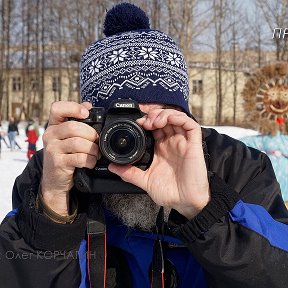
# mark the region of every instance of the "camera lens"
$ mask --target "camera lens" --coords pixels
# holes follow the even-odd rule
[[[113,151],[117,154],[122,155],[126,155],[132,152],[135,147],[136,142],[135,135],[129,131],[130,129],[121,129],[114,131],[110,139],[110,146]]]
[[[146,136],[144,131],[142,127],[135,122],[129,119],[120,119],[122,120],[115,121],[111,124],[104,127],[101,133],[99,144],[102,156],[103,156],[112,162],[119,164],[132,164],[140,160],[144,153],[146,149]]]

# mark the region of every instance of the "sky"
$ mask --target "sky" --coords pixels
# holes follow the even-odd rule
[[[0,223],[7,213],[9,213],[12,209],[12,188],[16,177],[21,174],[21,173],[27,164],[28,161],[26,156],[28,143],[27,145],[26,139],[25,132],[25,123],[19,123],[19,135],[17,138],[17,142],[20,146],[21,150],[10,151],[2,141],[2,151],[0,161]],[[216,126],[212,128],[214,128],[219,132],[230,136],[237,139],[243,137],[257,134],[257,132],[253,130],[236,127],[228,126]],[[42,138],[40,137],[37,143],[37,149],[41,149],[43,147]],[[7,123],[2,123],[4,129],[7,129]],[[43,133],[43,127],[39,132]],[[6,142],[8,139],[6,136]]]

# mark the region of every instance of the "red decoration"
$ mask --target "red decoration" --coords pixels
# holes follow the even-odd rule
[[[285,122],[285,118],[281,117],[277,117],[276,120],[277,123],[280,124],[284,124]]]

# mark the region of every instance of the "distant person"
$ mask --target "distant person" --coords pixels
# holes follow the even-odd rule
[[[3,129],[1,122],[0,123],[0,156],[1,158],[2,146],[2,139],[5,144],[6,144],[7,148],[10,148],[8,144],[5,139],[5,134],[6,134],[4,130]]]
[[[11,148],[10,147],[5,138],[6,134],[6,133],[3,128],[2,123],[0,123],[0,149],[1,147],[2,141],[4,142],[7,148]]]
[[[8,137],[10,144],[11,151],[15,150],[15,146],[18,146],[19,149],[21,149],[17,142],[17,145],[16,142],[16,136],[19,135],[19,132],[17,123],[14,118],[15,117],[10,117],[8,127]]]
[[[36,152],[36,143],[38,139],[40,134],[39,131],[38,126],[35,122],[35,121],[31,119],[31,120],[28,121],[28,124],[26,128],[26,133],[27,139],[26,141],[28,142],[27,157],[29,161]]]

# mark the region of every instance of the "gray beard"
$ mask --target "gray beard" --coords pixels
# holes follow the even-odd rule
[[[156,204],[152,200],[147,194],[103,194],[103,200],[105,207],[109,210],[125,225],[131,228],[137,228],[146,231],[152,231],[156,224],[156,220],[160,207]],[[171,208],[164,208],[164,221],[167,222]]]

